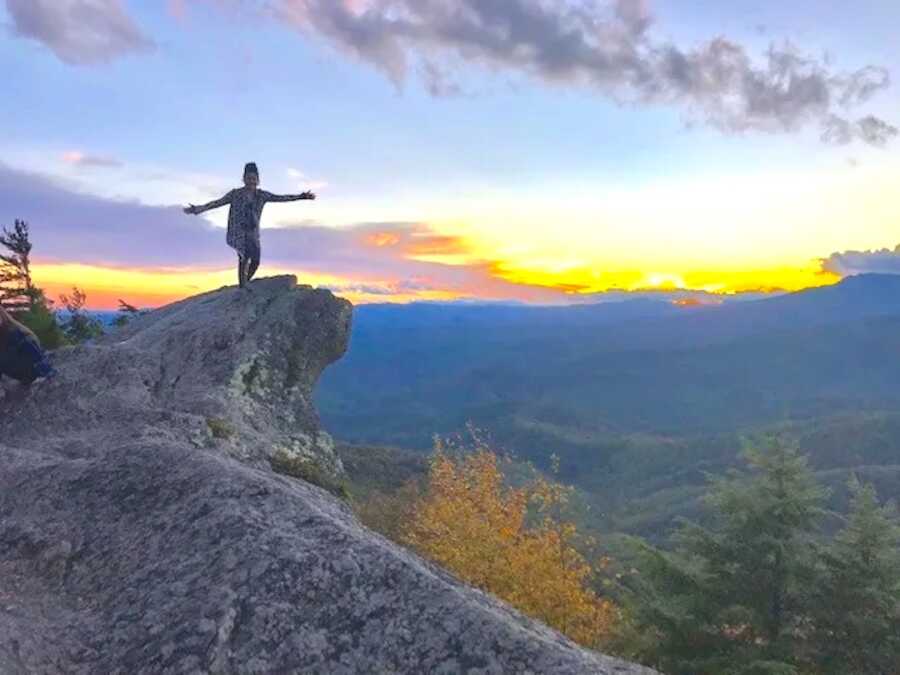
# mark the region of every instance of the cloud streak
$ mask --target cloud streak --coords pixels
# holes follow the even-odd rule
[[[871,65],[848,73],[836,72],[824,62],[805,55],[788,43],[771,46],[761,62],[752,58],[745,47],[722,36],[688,49],[654,38],[651,29],[653,19],[646,0],[618,0],[611,4],[563,0],[274,0],[267,6],[272,15],[304,33],[323,37],[343,51],[373,65],[401,87],[414,69],[422,73],[426,88],[436,95],[459,92],[459,86],[449,78],[454,65],[463,62],[506,72],[520,73],[551,84],[583,86],[625,103],[681,106],[691,122],[709,125],[725,132],[792,132],[811,125],[819,125],[823,141],[841,144],[856,140],[882,146],[899,131],[886,121],[867,115],[853,120],[851,112],[890,85],[890,74],[884,69]]]
[[[152,49],[155,44],[138,27],[128,14],[120,0],[6,0],[6,6],[12,20],[14,33],[21,37],[43,44],[65,63],[78,66],[108,63],[127,54]]]
[[[90,168],[94,167],[101,168],[117,168],[123,166],[122,162],[115,158],[103,155],[86,154],[79,151],[70,151],[63,154],[62,158],[64,162],[71,165]]]

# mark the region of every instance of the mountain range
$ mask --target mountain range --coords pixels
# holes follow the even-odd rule
[[[696,514],[707,473],[719,473],[734,465],[745,438],[773,430],[795,438],[825,480],[835,488],[835,508],[841,505],[844,484],[851,469],[873,481],[887,498],[900,496],[900,344],[900,275],[859,275],[834,285],[752,301],[688,307],[648,299],[562,307],[478,306],[446,304],[370,305],[357,307],[349,354],[324,374],[317,392],[317,404],[326,427],[343,441],[428,451],[434,435],[458,434],[469,422],[491,438],[495,447],[547,469],[557,455],[561,479],[577,486],[595,510],[595,526],[659,538],[677,516]]]

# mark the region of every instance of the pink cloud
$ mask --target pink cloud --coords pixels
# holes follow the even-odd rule
[[[170,15],[180,21],[184,21],[187,17],[187,5],[186,0],[167,0],[167,8]]]
[[[122,166],[122,161],[109,156],[90,154],[86,154],[79,151],[67,151],[62,156],[63,161],[68,164],[85,167],[118,167]]]

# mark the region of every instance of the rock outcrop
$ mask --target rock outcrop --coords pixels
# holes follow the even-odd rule
[[[10,385],[0,403],[0,674],[178,673],[647,673],[651,671],[588,652],[360,526],[345,504],[313,485],[272,473],[268,461],[276,454],[305,458],[335,475],[342,471],[329,437],[320,430],[310,396],[320,372],[345,352],[350,331],[351,305],[326,291],[297,286],[292,276],[257,281],[247,293],[230,288],[188,299],[139,318],[123,330],[94,344],[61,351],[55,359],[61,376],[26,389]]]

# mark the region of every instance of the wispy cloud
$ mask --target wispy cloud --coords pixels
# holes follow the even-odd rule
[[[321,190],[329,187],[329,182],[324,180],[309,178],[306,174],[299,170],[291,167],[287,169],[287,175],[295,184],[299,189],[306,190]]]
[[[897,128],[878,118],[872,116],[868,116],[854,122],[831,114],[825,122],[822,137],[825,142],[840,145],[846,145],[859,138],[869,145],[877,147],[884,147],[898,132]]]
[[[77,166],[86,167],[118,168],[124,165],[121,161],[113,157],[102,155],[88,154],[78,151],[67,151],[62,156],[63,161],[68,164]]]
[[[36,41],[47,47],[61,60],[71,65],[87,65],[110,62],[129,53],[148,50],[154,47],[153,41],[142,32],[128,14],[121,0],[6,0],[6,6],[13,23],[13,30],[18,36]]]
[[[754,58],[745,46],[723,36],[693,47],[679,46],[658,38],[652,32],[653,18],[647,0],[617,0],[611,3],[530,0],[273,0],[263,6],[269,14],[304,33],[323,37],[342,50],[378,68],[400,87],[415,70],[422,73],[426,88],[435,95],[459,93],[459,86],[452,76],[462,62],[525,75],[556,85],[587,87],[622,102],[680,106],[692,123],[706,124],[727,132],[792,132],[811,125],[819,125],[823,141],[842,144],[855,140],[881,146],[899,132],[892,124],[871,116],[853,117],[853,111],[890,85],[889,71],[871,64],[850,72],[837,72],[824,60],[809,56],[789,43],[772,44],[762,59]],[[235,7],[235,0],[219,0],[224,6]],[[243,8],[259,6],[244,0]]]

